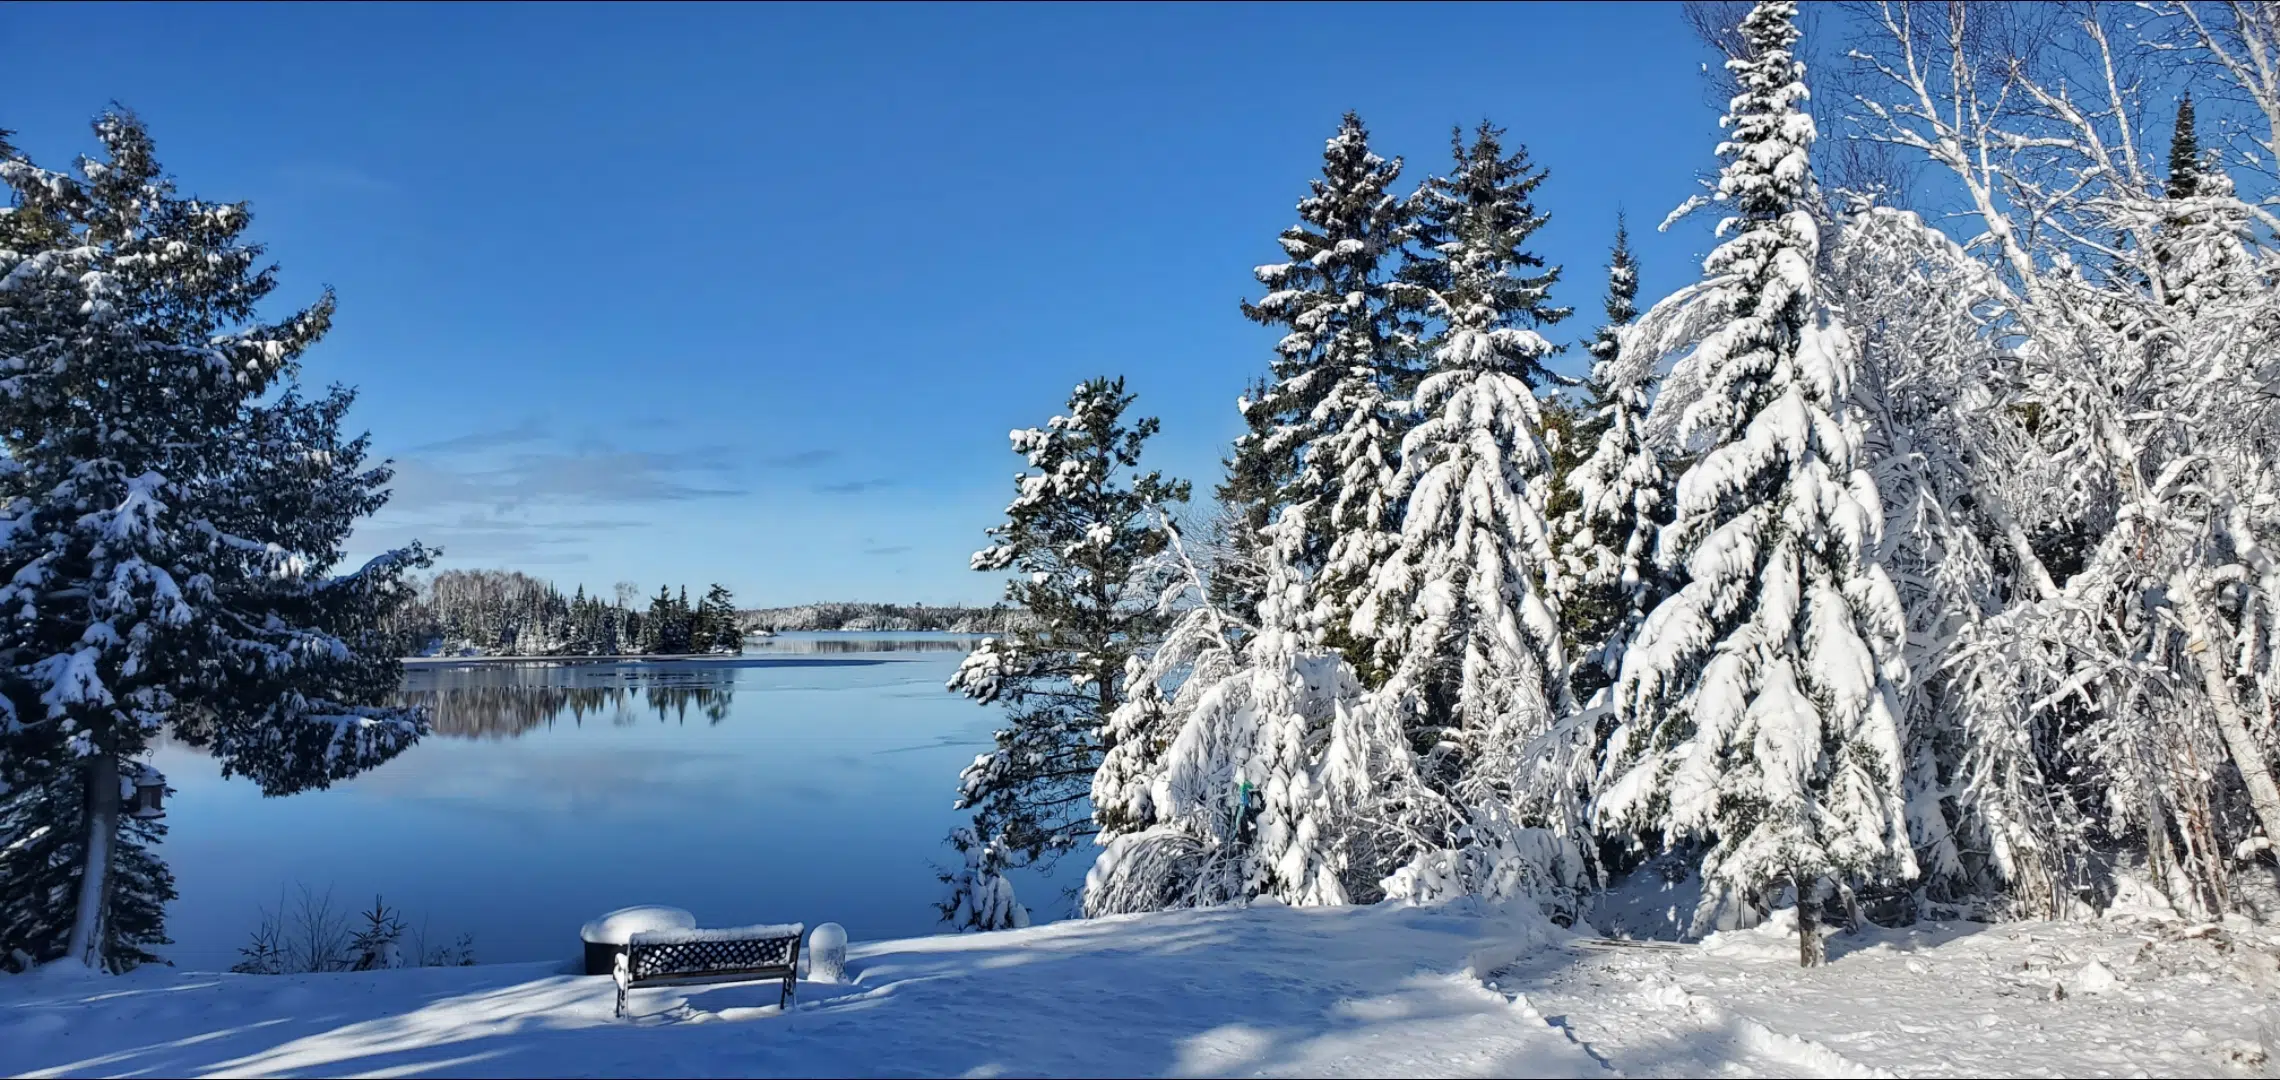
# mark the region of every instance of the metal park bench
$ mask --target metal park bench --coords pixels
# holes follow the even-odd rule
[[[712,929],[668,929],[633,933],[626,948],[617,954],[613,975],[617,988],[616,1016],[625,1016],[629,990],[651,986],[731,982],[781,978],[780,1007],[789,1008],[794,996],[803,925],[797,923]]]

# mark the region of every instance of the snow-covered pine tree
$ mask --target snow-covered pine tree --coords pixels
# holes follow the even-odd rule
[[[1243,409],[1249,429],[1238,441],[1230,468],[1234,494],[1248,500],[1271,499],[1269,507],[1244,506],[1246,522],[1278,520],[1283,507],[1308,506],[1296,569],[1310,581],[1315,631],[1326,632],[1332,645],[1346,645],[1353,600],[1372,567],[1394,544],[1391,485],[1401,428],[1391,390],[1413,378],[1417,354],[1414,319],[1404,308],[1390,266],[1406,242],[1410,207],[1390,190],[1402,167],[1399,158],[1387,161],[1369,150],[1367,132],[1358,116],[1349,112],[1325,148],[1323,174],[1297,206],[1301,220],[1279,237],[1288,261],[1256,267],[1255,275],[1269,292],[1242,308],[1252,320],[1287,330],[1277,349],[1272,381]],[[1244,549],[1261,550],[1258,540],[1246,540]]]
[[[1133,398],[1120,377],[1081,383],[1070,395],[1067,412],[1042,427],[1013,431],[1012,446],[1028,462],[1004,521],[990,530],[995,543],[973,555],[974,570],[1019,573],[1006,585],[1006,600],[1032,616],[1011,634],[983,642],[963,663],[948,687],[984,703],[1005,705],[1007,725],[996,733],[996,747],[963,770],[958,807],[976,809],[971,841],[959,849],[998,851],[989,866],[1023,866],[1054,858],[1096,831],[1086,801],[1104,750],[1103,725],[1128,697],[1128,662],[1160,640],[1170,618],[1157,607],[1165,534],[1146,519],[1149,511],[1187,500],[1188,484],[1139,469],[1144,444],[1160,427],[1154,418],[1126,421]],[[953,896],[943,911],[1005,911],[986,898]],[[955,890],[999,877],[995,868],[987,874],[944,875]]]
[[[1582,462],[1565,480],[1575,499],[1572,515],[1556,524],[1570,591],[1562,597],[1563,622],[1575,665],[1571,686],[1584,698],[1613,682],[1631,637],[1668,588],[1654,560],[1655,533],[1670,520],[1670,483],[1660,451],[1649,439],[1647,422],[1655,375],[1652,349],[1623,350],[1624,331],[1637,319],[1638,268],[1629,248],[1627,229],[1619,217],[1610,260],[1604,322],[1587,347],[1594,362],[1585,384],[1590,422],[1579,433],[1590,440]]]
[[[245,239],[246,207],[180,197],[162,173],[141,122],[114,112],[94,124],[105,159],[81,159],[76,176],[43,170],[16,156],[0,162],[14,204],[0,224],[0,384],[0,613],[0,781],[17,794],[0,813],[0,850],[37,865],[0,867],[0,955],[120,970],[148,957],[171,886],[150,845],[158,832],[121,808],[155,735],[204,750],[272,795],[323,787],[394,756],[423,731],[417,712],[383,706],[400,678],[395,656],[385,650],[383,615],[407,596],[402,574],[427,559],[418,547],[388,554],[347,575],[333,575],[352,525],[384,503],[388,469],[366,465],[366,440],[342,434],[348,390],[306,400],[294,388],[298,359],[328,328],[331,297],[271,325],[254,317],[275,276]]]
[[[1418,809],[1434,801],[1421,785],[1398,725],[1371,704],[1353,669],[1338,652],[1312,642],[1308,580],[1296,567],[1304,543],[1306,507],[1290,507],[1266,529],[1259,625],[1244,637],[1238,659],[1228,662],[1225,615],[1196,611],[1183,629],[1193,660],[1163,659],[1162,669],[1185,669],[1152,722],[1175,733],[1146,794],[1150,825],[1111,837],[1087,879],[1084,910],[1091,915],[1236,903],[1267,895],[1300,906],[1379,900],[1384,879],[1428,843],[1409,828]]]
[[[1773,889],[1787,882],[1797,888],[1801,963],[1819,958],[1812,911],[1827,885],[1906,881],[1915,871],[1902,809],[1901,744],[1893,688],[1907,674],[1898,662],[1903,617],[1893,587],[1872,559],[1882,520],[1874,480],[1854,465],[1863,433],[1847,402],[1854,349],[1818,279],[1819,236],[1809,155],[1815,132],[1797,59],[1794,0],[1760,0],[1740,24],[1747,53],[1727,63],[1742,87],[1729,109],[1716,199],[1730,208],[1704,273],[1721,284],[1705,293],[1726,318],[1689,360],[1703,387],[1679,419],[1680,434],[1704,449],[1678,480],[1674,521],[1662,531],[1658,555],[1686,581],[1653,610],[1624,658],[1617,697],[1622,723],[1612,738],[1598,811],[1609,828],[1705,844],[1699,929],[1723,922],[1742,906],[1765,911]]]
[[[1544,176],[1518,147],[1507,153],[1498,129],[1483,123],[1467,145],[1461,130],[1454,137],[1452,174],[1428,180],[1419,195],[1416,236],[1424,253],[1403,270],[1439,330],[1426,342],[1431,367],[1413,397],[1419,418],[1403,442],[1394,492],[1404,508],[1395,548],[1379,564],[1353,618],[1354,636],[1373,645],[1388,676],[1379,698],[1415,746],[1429,748],[1422,766],[1430,783],[1456,806],[1462,824],[1448,841],[1461,872],[1434,880],[1466,892],[1491,894],[1543,886],[1547,868],[1500,865],[1518,830],[1547,826],[1564,840],[1584,841],[1581,789],[1566,777],[1534,774],[1557,718],[1568,712],[1563,653],[1551,595],[1559,575],[1544,514],[1551,476],[1536,388],[1552,380],[1543,363],[1554,349],[1536,330],[1568,314],[1546,302],[1557,273],[1525,246],[1545,220],[1529,198]]]

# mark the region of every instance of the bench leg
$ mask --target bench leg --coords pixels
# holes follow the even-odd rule
[[[626,1012],[628,992],[626,987],[621,984],[617,988],[616,997],[615,1018],[623,1018]]]
[[[780,1010],[788,1010],[792,1005],[795,995],[796,973],[785,976],[782,985],[782,991],[780,999]]]

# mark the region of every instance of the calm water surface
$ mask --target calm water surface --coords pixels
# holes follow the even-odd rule
[[[164,851],[183,895],[170,909],[168,958],[188,969],[227,967],[263,908],[297,885],[332,891],[336,904],[366,906],[379,891],[435,944],[469,932],[482,961],[544,960],[576,954],[578,925],[595,914],[635,903],[663,903],[690,909],[704,926],[778,921],[841,922],[857,940],[935,932],[936,867],[954,859],[942,838],[963,816],[950,809],[959,769],[988,745],[996,714],[942,689],[974,639],[944,635],[791,634],[752,642],[742,660],[409,666],[404,695],[431,708],[435,733],[391,763],[325,791],[267,800],[249,782],[221,779],[210,759],[162,748],[158,762],[175,788]],[[1062,890],[1082,877],[1073,863],[1049,879],[1016,879],[1022,898],[1042,920],[1067,912]]]

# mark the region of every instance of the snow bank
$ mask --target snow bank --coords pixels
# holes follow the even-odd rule
[[[2185,1075],[2265,1073],[2280,1012],[2280,936],[2262,928],[2099,923],[1929,926],[1916,931],[1831,935],[1828,965],[1799,971],[1792,944],[1759,930],[1724,937],[1788,948],[1715,954],[1697,946],[1544,935],[1539,919],[1392,905],[1330,909],[1258,906],[1061,922],[1022,930],[855,944],[851,983],[804,982],[788,1015],[778,1009],[776,981],[647,990],[629,1020],[613,1022],[614,983],[535,964],[296,976],[215,975],[147,967],[127,976],[62,980],[0,977],[0,1075],[426,1075],[459,1076],[939,1075],[1595,1076]],[[2115,980],[2101,993],[2051,992],[2094,962]]]
[[[1231,908],[1062,922],[1015,931],[938,936],[852,946],[853,983],[802,982],[790,1013],[779,1012],[775,981],[644,990],[628,1020],[612,1020],[616,988],[609,977],[567,976],[545,963],[264,978],[145,969],[128,976],[70,984],[0,977],[0,1076],[34,1073],[181,1075],[663,1076],[778,1075],[1262,1075],[1357,1076],[1504,1075],[1603,1077],[1607,1071],[1558,1031],[1464,973],[1465,959],[1498,933],[1496,921],[1393,906],[1355,909]]]
[[[1716,931],[1703,938],[1699,946],[1705,955],[1725,958],[1796,963],[1799,953],[1795,908],[1780,908],[1771,912],[1758,925],[1743,929]],[[1829,928],[1823,927],[1820,931],[1825,935]]]

